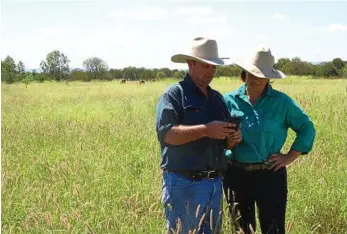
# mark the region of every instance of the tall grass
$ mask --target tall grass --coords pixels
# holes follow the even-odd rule
[[[159,95],[175,80],[165,80],[143,85],[137,83],[101,82],[82,83],[73,82],[68,85],[56,83],[29,84],[27,88],[25,84],[2,85],[2,176],[2,232],[7,233],[51,233],[55,232],[76,233],[161,233],[165,225],[162,206],[160,202],[161,188],[160,154],[154,126],[156,105]],[[289,167],[289,193],[287,213],[287,233],[347,233],[347,101],[347,80],[315,80],[292,77],[272,83],[274,88],[284,91],[296,100],[311,116],[318,132],[313,151],[307,156],[302,157]],[[220,78],[213,81],[212,86],[222,93],[235,89],[242,83],[236,79]],[[230,222],[225,208],[223,223],[224,233],[230,233]],[[284,151],[289,147],[295,136],[291,131]]]

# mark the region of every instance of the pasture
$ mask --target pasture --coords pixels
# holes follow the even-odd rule
[[[166,80],[146,83],[141,85],[137,82],[127,82],[121,85],[120,81],[83,83],[73,82],[68,84],[51,82],[42,83],[2,85],[1,90],[1,145],[2,228],[3,233],[161,233],[165,225],[162,206],[160,202],[161,190],[160,152],[155,132],[155,108],[160,95],[174,80]],[[290,77],[273,83],[274,88],[285,92],[295,99],[311,117],[317,130],[317,134],[313,151],[307,156],[300,157],[288,170],[289,193],[287,211],[287,233],[347,233],[347,80],[313,80],[306,77]],[[215,78],[211,86],[223,93],[235,89],[242,84],[238,79],[222,78]],[[230,233],[230,224],[226,210],[223,219],[223,233]],[[287,150],[295,136],[291,131],[283,152]]]

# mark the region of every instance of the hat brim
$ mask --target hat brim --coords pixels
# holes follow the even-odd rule
[[[200,62],[205,63],[212,65],[219,66],[223,65],[227,65],[224,60],[230,58],[225,57],[221,58],[203,59],[198,57],[182,54],[177,54],[171,57],[171,61],[177,63],[185,63],[188,61],[186,60],[191,60]]]
[[[287,77],[284,73],[279,70],[273,69],[266,70],[264,69],[260,69],[256,66],[252,64],[239,64],[237,63],[235,64],[244,70],[259,78],[270,79],[282,79]]]

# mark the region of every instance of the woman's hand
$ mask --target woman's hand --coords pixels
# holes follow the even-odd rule
[[[270,164],[269,169],[270,170],[274,169],[274,171],[276,171],[283,167],[284,167],[290,164],[297,159],[297,158],[301,153],[302,152],[295,151],[291,151],[287,154],[272,154],[270,158],[264,163],[266,164]]]

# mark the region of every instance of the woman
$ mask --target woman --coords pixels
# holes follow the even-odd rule
[[[232,116],[241,116],[241,123],[242,141],[233,148],[230,155],[229,167],[224,180],[224,191],[228,201],[233,224],[242,229],[246,233],[252,233],[256,229],[255,210],[255,204],[257,205],[262,233],[285,233],[285,218],[287,195],[287,175],[286,166],[290,164],[301,155],[309,153],[312,149],[315,136],[315,128],[309,117],[298,105],[294,100],[285,94],[272,88],[269,79],[280,79],[286,77],[283,73],[273,68],[274,58],[269,49],[257,50],[249,65],[238,65],[243,69],[242,79],[245,83],[238,90],[224,94],[224,98],[229,111]],[[286,140],[288,128],[293,129],[297,135],[288,153],[282,154],[281,149]]]

